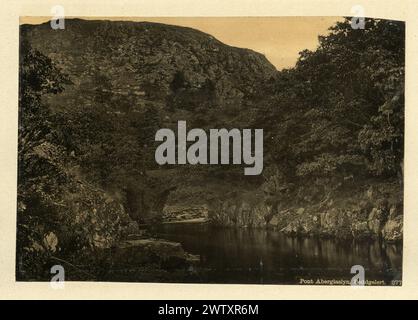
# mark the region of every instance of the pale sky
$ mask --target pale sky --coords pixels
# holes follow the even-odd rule
[[[342,20],[342,17],[155,17],[138,18],[126,17],[79,17],[84,19],[95,20],[103,19],[110,20],[117,20],[140,21],[156,22],[181,26],[189,27],[200,30],[213,36],[222,42],[232,46],[252,49],[265,55],[269,61],[279,69],[293,67],[298,57],[298,52],[307,49],[315,49],[318,44],[318,35],[327,35],[329,27],[333,25],[336,21]],[[20,24],[29,23],[36,24],[48,21],[51,17],[21,17]]]

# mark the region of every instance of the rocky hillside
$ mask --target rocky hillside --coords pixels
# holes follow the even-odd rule
[[[207,90],[212,90],[213,105],[233,103],[241,103],[244,98],[254,90],[254,84],[261,82],[276,72],[274,66],[262,55],[251,50],[232,47],[224,44],[208,34],[189,28],[144,22],[127,22],[89,21],[77,19],[67,19],[64,30],[53,30],[48,23],[34,26],[30,25],[22,26],[22,37],[28,39],[33,47],[49,57],[64,73],[69,75],[73,85],[66,90],[65,100],[59,97],[61,103],[69,104],[79,95],[86,95],[85,90],[99,90],[105,93],[109,90],[116,95],[135,97],[132,107],[139,107],[148,101],[165,103],[167,97],[175,91],[184,89],[189,91],[191,95]],[[107,78],[109,87],[97,87],[100,77]]]

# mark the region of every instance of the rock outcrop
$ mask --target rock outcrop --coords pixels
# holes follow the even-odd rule
[[[144,239],[127,240],[121,243],[117,248],[113,249],[113,260],[117,262],[120,266],[127,265],[140,265],[152,263],[156,263],[161,267],[167,269],[178,268],[182,268],[197,264],[200,262],[200,257],[185,252],[180,243],[159,239],[148,238]]]
[[[209,210],[209,217],[212,223],[219,225],[228,226],[253,227],[266,227],[270,217],[273,213],[273,207],[261,203],[253,206],[248,202],[244,201],[240,202],[235,200],[226,200],[212,205]]]
[[[333,207],[320,209],[314,205],[296,208],[292,207],[286,210],[279,210],[277,206],[268,204],[264,201],[254,204],[242,199],[227,200],[212,204],[209,212],[209,216],[213,224],[228,226],[244,227],[267,228],[279,231],[290,236],[315,236],[347,239],[352,238],[361,240],[381,238],[388,242],[397,242],[402,240],[403,230],[403,216],[401,203],[395,203],[389,206],[387,199],[379,199],[361,200],[358,205],[344,208]]]
[[[196,221],[208,221],[208,208],[206,205],[196,206],[172,206],[166,205],[163,210],[163,222],[173,222]]]

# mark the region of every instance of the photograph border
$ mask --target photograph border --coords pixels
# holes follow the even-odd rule
[[[283,0],[279,1],[269,0],[252,1],[248,0],[234,0],[230,1],[206,0],[194,1],[186,0],[120,1],[100,0],[78,1],[61,0],[58,2],[45,0],[31,1],[27,0],[17,1],[8,0],[3,3],[4,9],[1,14],[1,35],[2,45],[0,51],[4,67],[0,76],[2,87],[0,94],[2,105],[0,167],[2,171],[0,186],[0,298],[7,299],[183,299],[191,300],[198,299],[364,299],[405,299],[418,297],[418,220],[415,215],[418,210],[418,171],[414,167],[418,162],[418,152],[414,151],[418,146],[418,127],[415,122],[418,117],[418,108],[411,107],[418,104],[418,84],[417,73],[413,71],[417,66],[418,45],[415,41],[418,35],[418,20],[413,16],[418,9],[418,4],[412,0],[359,1],[335,0]],[[65,282],[64,288],[58,289],[45,282],[15,282],[17,159],[18,77],[19,16],[52,16],[51,8],[56,5],[64,6],[66,16],[97,16],[166,17],[265,16],[352,16],[351,8],[356,5],[363,5],[367,17],[401,20],[406,22],[405,135],[404,208],[403,272],[403,285],[399,287],[388,286],[384,287],[315,286],[275,285],[177,284],[143,283]]]

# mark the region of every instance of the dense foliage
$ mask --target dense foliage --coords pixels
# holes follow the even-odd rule
[[[117,240],[130,221],[124,210],[114,198],[99,187],[84,179],[80,172],[78,161],[67,146],[66,133],[62,123],[62,116],[53,115],[46,104],[42,103],[42,95],[50,93],[55,94],[63,90],[63,85],[69,81],[53,64],[50,59],[32,48],[25,41],[21,46],[19,112],[20,118],[19,129],[17,223],[17,278],[22,279],[36,279],[49,276],[48,264],[51,260],[109,246]]]
[[[266,97],[254,125],[265,127],[266,152],[269,158],[269,164],[277,167],[283,184],[290,181],[303,188],[304,185],[319,185],[326,189],[333,188],[346,181],[355,181],[358,187],[367,178],[398,179],[402,184],[404,145],[404,23],[395,21],[367,19],[365,30],[351,28],[350,18],[332,27],[328,36],[319,38],[319,47],[314,51],[302,51],[295,68],[279,72],[276,78],[269,81],[268,86],[271,94],[266,95],[264,86],[260,92],[260,98]]]

